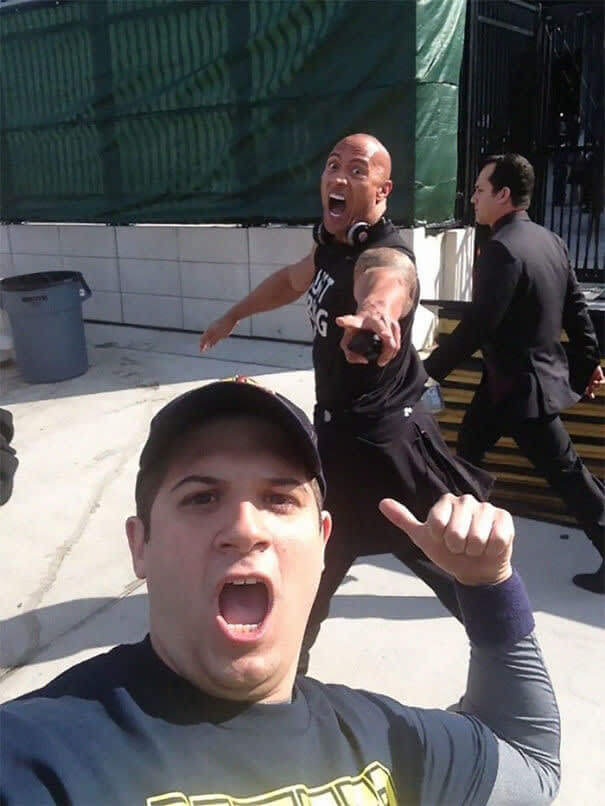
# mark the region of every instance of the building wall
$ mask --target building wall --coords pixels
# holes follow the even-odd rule
[[[94,293],[83,307],[84,318],[115,323],[200,331],[276,269],[304,257],[313,246],[310,227],[273,226],[244,228],[239,226],[163,225],[112,226],[83,224],[22,224],[0,226],[0,277],[43,271],[68,270],[81,271]],[[424,228],[403,230],[405,238],[416,254],[423,298],[469,299],[471,270],[473,229],[455,229],[428,236]],[[234,332],[240,335],[292,340],[310,341],[311,333],[303,297],[295,303],[241,322]],[[422,309],[417,316],[414,340],[419,348],[430,342],[433,334],[433,317]]]

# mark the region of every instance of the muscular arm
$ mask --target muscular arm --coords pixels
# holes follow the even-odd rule
[[[335,321],[346,330],[340,344],[349,363],[367,363],[366,359],[348,349],[349,342],[359,330],[371,330],[379,336],[382,342],[382,350],[377,363],[382,366],[389,362],[401,349],[401,335],[399,321],[413,309],[417,298],[417,277],[416,268],[408,256],[398,249],[383,247],[365,250],[359,257],[354,268],[354,295],[358,306],[355,315],[338,317]]]
[[[236,303],[221,317],[210,324],[200,339],[200,347],[202,351],[214,346],[217,342],[229,335],[238,322],[254,314],[269,311],[295,301],[309,288],[314,276],[314,249],[304,258],[298,262],[287,266],[270,275],[242,300]]]
[[[368,312],[377,312],[385,314],[396,321],[406,316],[413,307],[417,284],[416,268],[408,256],[399,250],[391,248],[378,248],[367,250],[361,254],[356,263],[354,273],[354,295],[358,305],[357,314]]]
[[[314,268],[313,251],[297,263],[289,265],[279,270],[264,280],[245,298],[233,306],[230,310],[231,315],[238,321],[254,314],[272,310],[295,301],[307,290],[313,280]]]

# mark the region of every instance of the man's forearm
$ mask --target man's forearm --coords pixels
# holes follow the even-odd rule
[[[533,618],[525,589],[519,577],[515,574],[501,585],[476,588],[458,587],[458,596],[471,644],[471,652],[467,688],[460,710],[477,717],[492,730],[500,740],[498,772],[490,803],[550,803],[558,790],[560,771],[559,753],[560,739],[560,719],[554,692],[533,628]]]
[[[354,294],[357,304],[357,313],[381,313],[396,321],[405,316],[413,305],[413,289],[410,285],[410,278],[398,268],[379,267],[368,269],[356,275],[354,286]]]
[[[563,312],[562,325],[568,335],[570,347],[575,354],[576,358],[582,361],[584,370],[588,376],[600,362],[600,349],[592,321],[590,317],[585,297],[578,283],[574,271],[570,267],[566,297]]]
[[[480,346],[480,333],[473,319],[467,315],[462,320],[448,338],[443,346],[438,346],[424,361],[424,368],[429,376],[440,382],[458,365],[472,356]]]
[[[271,275],[262,282],[248,295],[229,309],[226,316],[231,316],[236,322],[255,314],[272,310],[295,301],[303,293],[293,288],[290,282],[288,267],[286,267]]]

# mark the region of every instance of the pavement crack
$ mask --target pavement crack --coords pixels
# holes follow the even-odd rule
[[[82,512],[75,528],[71,534],[57,549],[38,588],[24,601],[24,606],[30,613],[31,618],[28,627],[30,635],[30,647],[25,651],[28,657],[35,653],[40,651],[41,624],[35,612],[40,603],[56,583],[60,571],[66,560],[78,544],[85,532],[90,520],[100,505],[104,494],[107,488],[121,472],[126,464],[139,449],[144,435],[147,430],[147,421],[145,425],[136,430],[127,444],[117,455],[118,459],[114,466],[110,467],[96,486],[92,494],[83,505]],[[147,398],[144,403],[150,407],[153,402],[153,398]],[[50,642],[55,640],[54,635]]]
[[[36,660],[39,655],[50,647],[54,643],[70,634],[83,626],[94,618],[113,607],[145,584],[144,580],[136,579],[126,585],[118,596],[92,611],[86,616],[70,626],[40,646],[33,646],[24,651],[15,661],[8,666],[4,665],[0,666],[0,683],[30,663]],[[36,614],[24,614],[24,616],[30,616]]]

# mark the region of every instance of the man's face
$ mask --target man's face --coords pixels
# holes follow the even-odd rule
[[[193,431],[181,453],[172,461],[151,508],[148,541],[141,520],[129,518],[127,530],[135,571],[148,584],[152,644],[160,656],[172,669],[211,695],[230,699],[269,702],[290,700],[302,636],[323,568],[323,552],[331,527],[330,515],[322,513],[320,517],[307,470],[289,456],[289,439],[280,429],[260,419],[242,416],[218,419]]]
[[[346,235],[352,224],[360,221],[373,224],[383,215],[386,209],[386,200],[392,188],[390,177],[390,159],[382,146],[372,138],[361,135],[355,135],[344,139],[337,144],[329,155],[321,179],[321,194],[324,227],[340,241],[346,241]]]
[[[506,193],[506,189],[495,192],[489,180],[495,167],[494,163],[487,163],[483,168],[477,177],[471,202],[474,206],[476,223],[491,226],[501,217],[506,214],[506,197],[510,197],[510,192]]]

